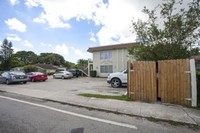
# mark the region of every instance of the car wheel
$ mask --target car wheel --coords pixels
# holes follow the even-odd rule
[[[61,78],[64,79],[65,79],[63,75]]]
[[[6,81],[7,86],[8,85],[10,84],[10,83],[8,79]]]
[[[22,83],[26,84],[28,82],[25,81]]]
[[[120,79],[116,78],[113,78],[111,81],[111,85],[113,88],[117,88],[121,86],[121,82]]]

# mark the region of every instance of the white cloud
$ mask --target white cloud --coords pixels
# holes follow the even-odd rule
[[[93,42],[96,42],[95,34],[92,32],[89,33],[90,37],[89,40]]]
[[[146,17],[141,11],[145,5],[151,5],[150,6],[150,8],[156,6],[159,2],[160,4],[160,0],[151,2],[142,0],[125,0],[127,1],[121,0],[109,0],[109,3],[106,9],[104,9],[104,15],[100,12],[97,12],[97,15],[104,16],[104,17],[101,17],[102,19],[98,21],[103,25],[101,29],[96,33],[96,35],[98,38],[100,45],[106,45],[118,43],[134,42],[135,40],[135,34],[132,33],[131,28],[132,24],[131,21],[133,18],[137,19],[139,18],[144,20],[147,18]],[[148,9],[149,6],[147,6]],[[98,16],[96,17],[99,18]]]
[[[42,13],[39,17],[33,19],[34,22],[39,23],[43,23],[43,24],[47,22],[48,22],[49,27],[52,28],[66,28],[67,29],[71,27],[68,23],[64,23],[61,19],[53,14],[46,14],[46,15]]]
[[[13,47],[13,52],[15,53],[19,51],[20,51],[22,50],[16,47]]]
[[[44,47],[48,45],[43,42],[39,43]]]
[[[76,60],[83,59],[87,59],[92,58],[92,54],[87,52],[85,52],[79,49],[72,47],[70,47],[70,51],[71,55],[65,59],[68,59],[73,62],[75,63],[78,61]],[[73,55],[75,56],[70,56]]]
[[[86,20],[93,20],[93,16],[95,15],[95,11],[103,4],[102,0],[89,0],[85,1],[81,0],[75,0],[71,1],[67,0],[58,0],[54,1],[40,0],[26,0],[25,4],[29,7],[39,6],[44,9],[43,10],[39,16],[33,19],[34,22],[42,23],[46,23],[48,24],[50,28],[70,28],[70,23],[69,25],[68,21],[75,18],[77,20],[81,20],[79,19]]]
[[[26,6],[31,7],[35,7],[39,6],[36,1],[37,0],[27,0],[25,3]]]
[[[7,39],[10,41],[21,41],[21,39],[18,35],[14,34],[7,34]]]
[[[145,0],[108,0],[108,3],[104,3],[103,0],[89,0],[85,1],[81,0],[58,0],[54,1],[46,0],[25,0],[25,4],[29,7],[40,7],[42,10],[38,17],[34,18],[33,21],[37,23],[47,24],[51,28],[67,28],[65,29],[71,28],[70,20],[74,19],[78,21],[81,20],[92,21],[97,25],[101,27],[99,30],[94,33],[90,34],[89,40],[93,42],[98,42],[102,45],[106,45],[110,44],[119,43],[134,42],[136,37],[132,32],[131,26],[132,26],[131,20],[135,19],[136,20],[139,18],[143,20],[147,20],[147,16],[142,12],[143,7],[146,6],[151,9],[158,5],[162,0],[147,1]]]
[[[53,44],[43,43],[45,42],[40,42],[40,43],[43,47],[47,47],[53,50],[56,48],[52,46],[54,45]]]
[[[80,49],[78,49],[70,45],[64,44],[60,44],[54,45],[56,44],[50,44],[42,42],[40,43],[44,48],[45,46],[45,51],[56,53],[62,55],[65,59],[65,60],[76,63],[78,59],[85,59],[92,58],[92,54],[87,52]],[[42,52],[41,50],[40,52]]]
[[[15,5],[19,3],[19,0],[10,0],[11,5]]]
[[[43,10],[38,17],[34,18],[33,21],[39,23],[48,24],[50,28],[66,28],[66,29],[71,27],[69,21],[73,19],[80,20],[93,21],[96,25],[101,26],[100,30],[95,33],[95,35],[91,35],[89,39],[93,42],[99,41],[100,45],[103,45],[115,43],[120,43],[131,42],[135,41],[135,36],[132,32],[130,26],[131,28],[131,21],[133,17],[137,19],[137,18],[146,19],[146,17],[141,11],[146,4],[148,9],[154,7],[162,0],[153,1],[139,0],[108,0],[108,3],[104,3],[103,0],[89,0],[85,1],[81,0],[58,0],[54,1],[42,0],[26,0],[25,4],[30,7],[35,7],[40,6]]]
[[[53,46],[54,51],[59,54],[64,55],[62,56],[68,55],[69,51],[69,47],[68,49],[67,45],[63,44],[61,45],[59,45]],[[49,45],[49,47],[52,47],[52,45]]]
[[[26,25],[21,22],[17,19],[15,18],[11,18],[13,19],[9,19],[4,22],[8,25],[9,29],[14,30],[16,30],[20,32],[25,32],[26,30]]]
[[[80,50],[73,47],[71,47],[72,50],[74,54],[78,56],[83,57],[85,56],[85,53]]]
[[[33,48],[33,46],[29,41],[25,40],[23,43],[24,46],[31,48]]]
[[[46,22],[45,19],[40,18],[38,17],[39,18],[34,18],[33,21],[37,23],[43,23],[44,24]]]

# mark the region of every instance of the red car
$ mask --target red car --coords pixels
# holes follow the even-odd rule
[[[40,72],[30,72],[28,73],[27,74],[28,78],[29,76],[29,80],[33,82],[38,81],[45,81],[49,78],[48,77],[47,75]]]

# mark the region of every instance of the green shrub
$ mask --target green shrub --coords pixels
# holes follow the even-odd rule
[[[63,71],[67,70],[63,68],[58,68],[60,69],[56,69],[56,72]]]
[[[27,65],[25,66],[24,67],[24,72],[26,73],[30,72],[34,72],[38,71],[37,67],[33,65]]]
[[[46,74],[49,75],[49,76],[54,74],[56,72],[50,72]]]
[[[91,70],[90,73],[91,78],[92,77],[96,77],[96,70]]]

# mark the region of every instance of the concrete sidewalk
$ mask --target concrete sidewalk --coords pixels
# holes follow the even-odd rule
[[[0,90],[17,94],[38,98],[55,101],[65,103],[72,105],[79,106],[101,110],[112,112],[129,115],[143,117],[161,119],[159,120],[171,121],[180,122],[197,125],[200,126],[200,110],[192,109],[193,108],[188,108],[178,105],[167,104],[153,103],[155,104],[149,103],[138,102],[132,101],[130,102],[117,100],[105,99],[101,99],[84,97],[73,94],[69,94],[68,91],[63,90],[62,92],[55,92],[49,91],[37,90],[31,89],[33,90],[23,88],[19,89],[8,89],[2,88],[0,85]]]

